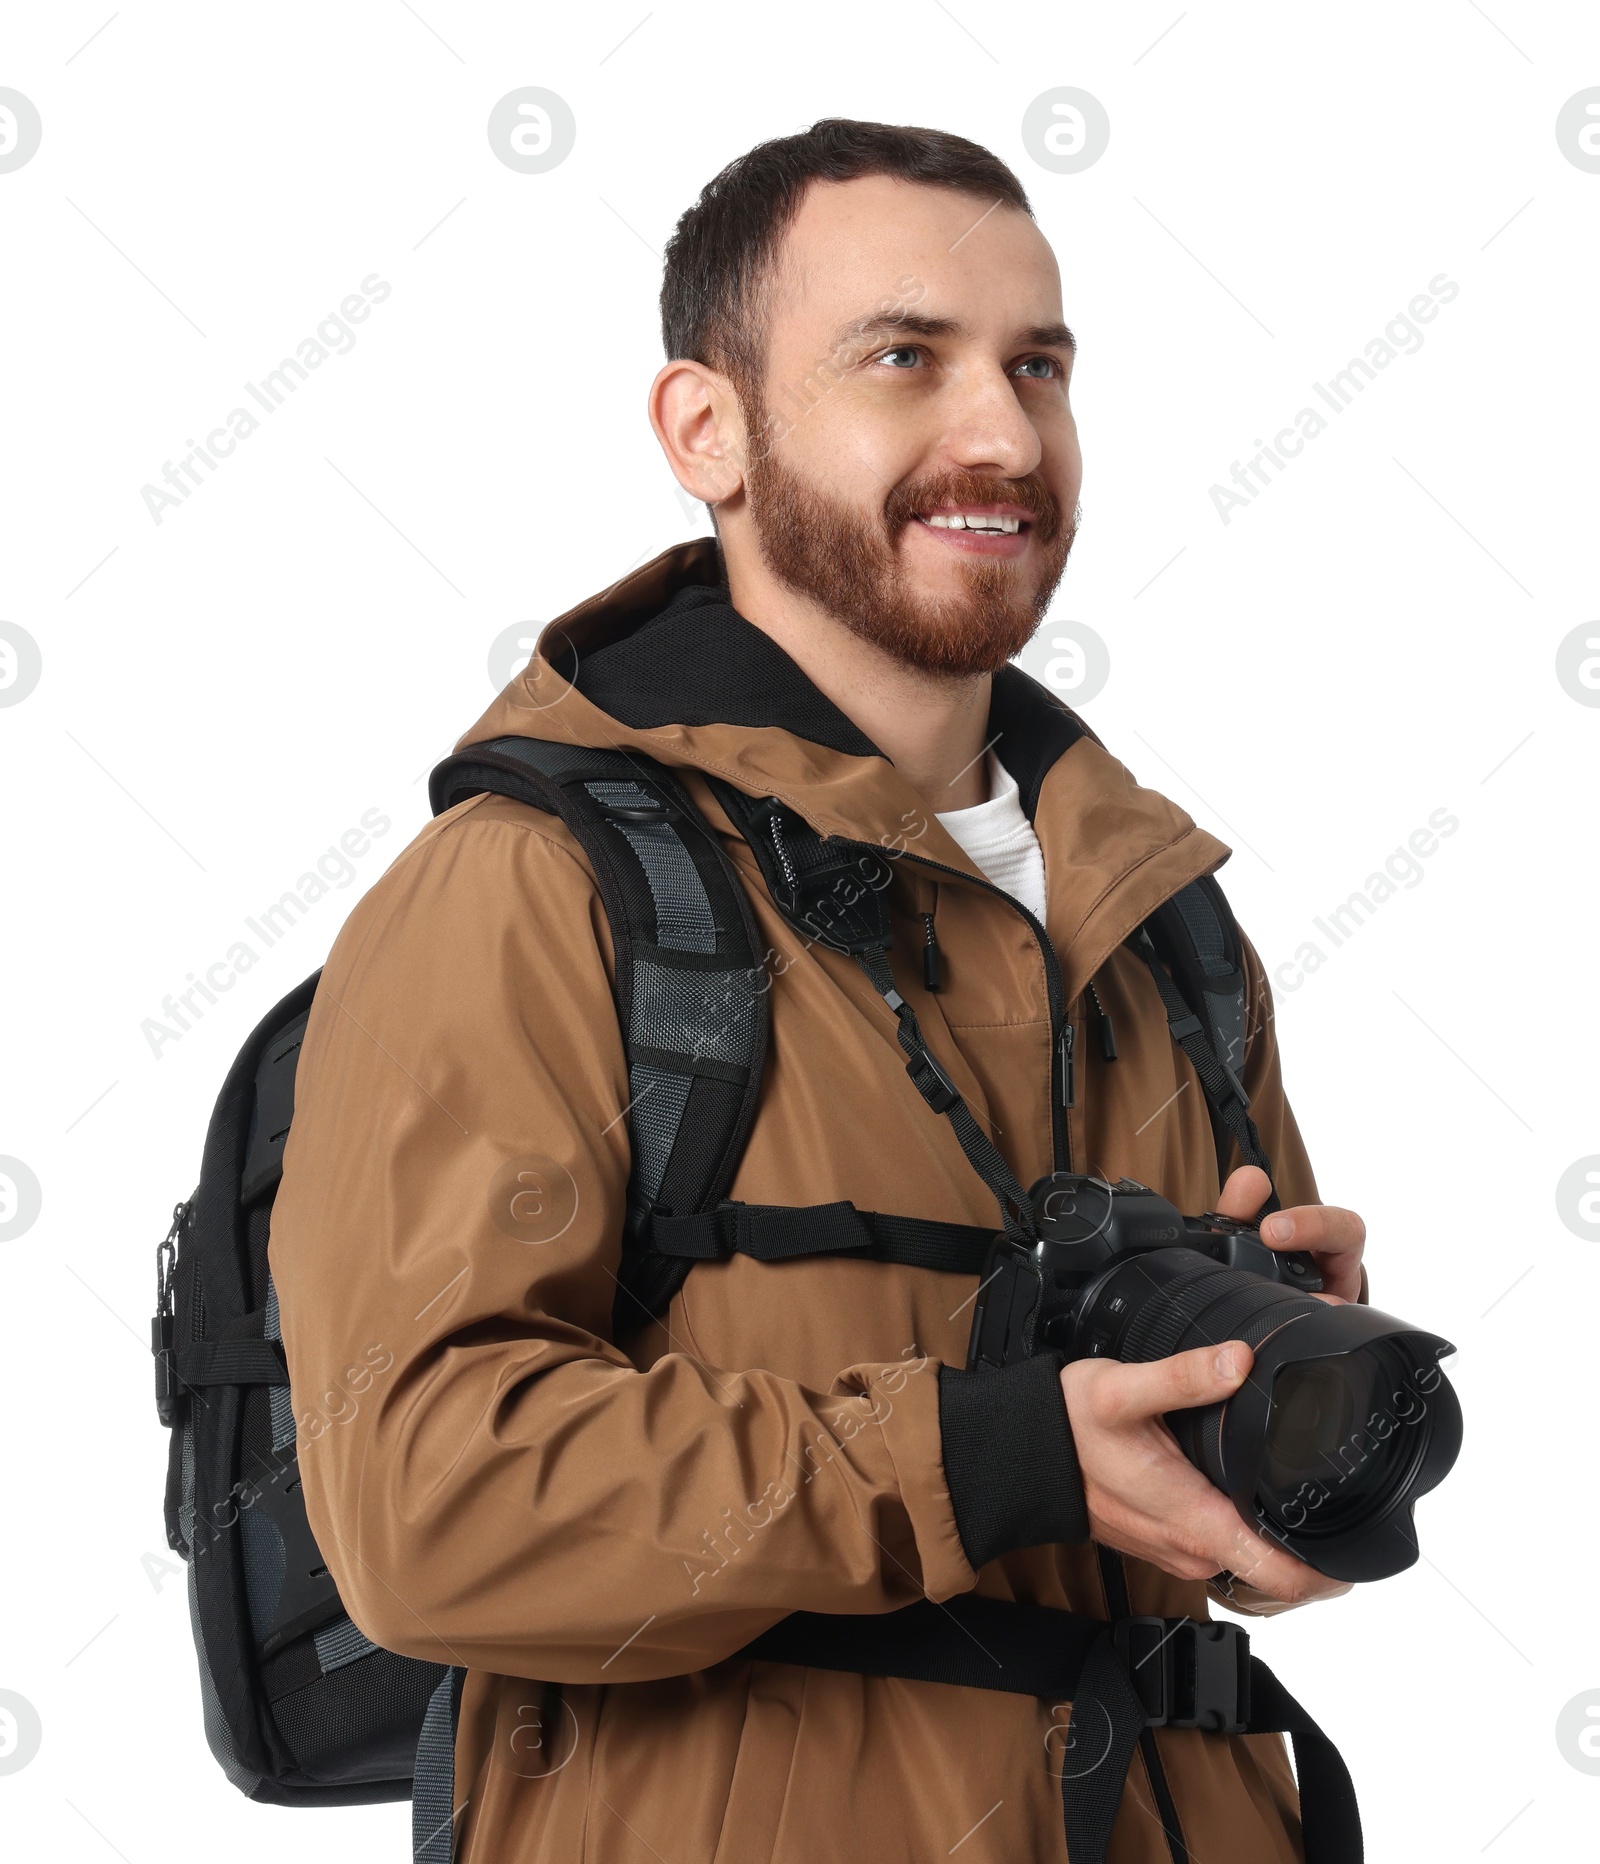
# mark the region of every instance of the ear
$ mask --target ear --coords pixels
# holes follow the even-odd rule
[[[666,363],[652,383],[647,403],[648,418],[675,477],[687,493],[708,505],[717,506],[742,493],[748,438],[737,395],[728,377],[693,360],[679,359]]]

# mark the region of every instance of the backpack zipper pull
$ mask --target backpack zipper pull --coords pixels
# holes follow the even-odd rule
[[[940,950],[936,937],[933,910],[921,914],[925,928],[925,940],[923,950],[923,968],[925,988],[931,992],[939,991],[941,984]]]
[[[1075,1105],[1074,1027],[1070,1020],[1063,1024],[1059,1040],[1062,1072],[1062,1105],[1070,1110]]]
[[[1092,979],[1087,986],[1090,999],[1095,1009],[1103,1057],[1108,1063],[1117,1060],[1118,1056],[1114,1029],[1110,1015],[1105,1011]]]
[[[182,1202],[175,1206],[169,1231],[157,1248],[157,1310],[151,1324],[152,1351],[154,1356],[157,1409],[159,1422],[169,1428],[177,1422],[183,1388],[176,1372],[175,1319],[173,1289],[179,1239],[187,1225],[191,1212],[190,1203]]]

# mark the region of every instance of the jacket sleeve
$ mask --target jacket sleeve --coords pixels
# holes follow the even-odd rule
[[[357,907],[335,945],[312,1004],[269,1246],[295,1405],[309,1523],[353,1619],[374,1642],[407,1655],[554,1681],[624,1681],[679,1674],[719,1661],[792,1610],[874,1613],[971,1589],[977,1559],[1026,1543],[1053,1525],[981,1455],[982,1401],[936,1361],[849,1365],[821,1392],[759,1368],[708,1366],[673,1342],[642,1368],[612,1341],[611,1320],[629,1166],[627,1069],[609,973],[610,937],[590,869],[559,823],[491,797],[426,829]],[[953,1420],[952,1476],[946,1475],[941,1423]],[[1048,1420],[1047,1393],[1030,1389],[1024,1400]]]

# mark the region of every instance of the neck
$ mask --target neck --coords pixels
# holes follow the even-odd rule
[[[857,634],[804,596],[775,581],[762,564],[754,574],[738,573],[728,564],[730,600],[738,613],[771,637],[825,695],[883,751],[934,814],[983,803],[989,796],[985,736],[989,708],[991,675],[964,677],[934,674],[908,666]]]

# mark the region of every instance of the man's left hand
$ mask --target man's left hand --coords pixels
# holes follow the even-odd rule
[[[1323,1300],[1338,1305],[1360,1299],[1365,1226],[1357,1213],[1335,1206],[1311,1205],[1281,1210],[1263,1219],[1260,1228],[1261,1240],[1274,1249],[1306,1251],[1310,1253],[1324,1281]],[[1272,1191],[1268,1176],[1257,1167],[1244,1165],[1230,1174],[1216,1205],[1218,1214],[1249,1222]]]

